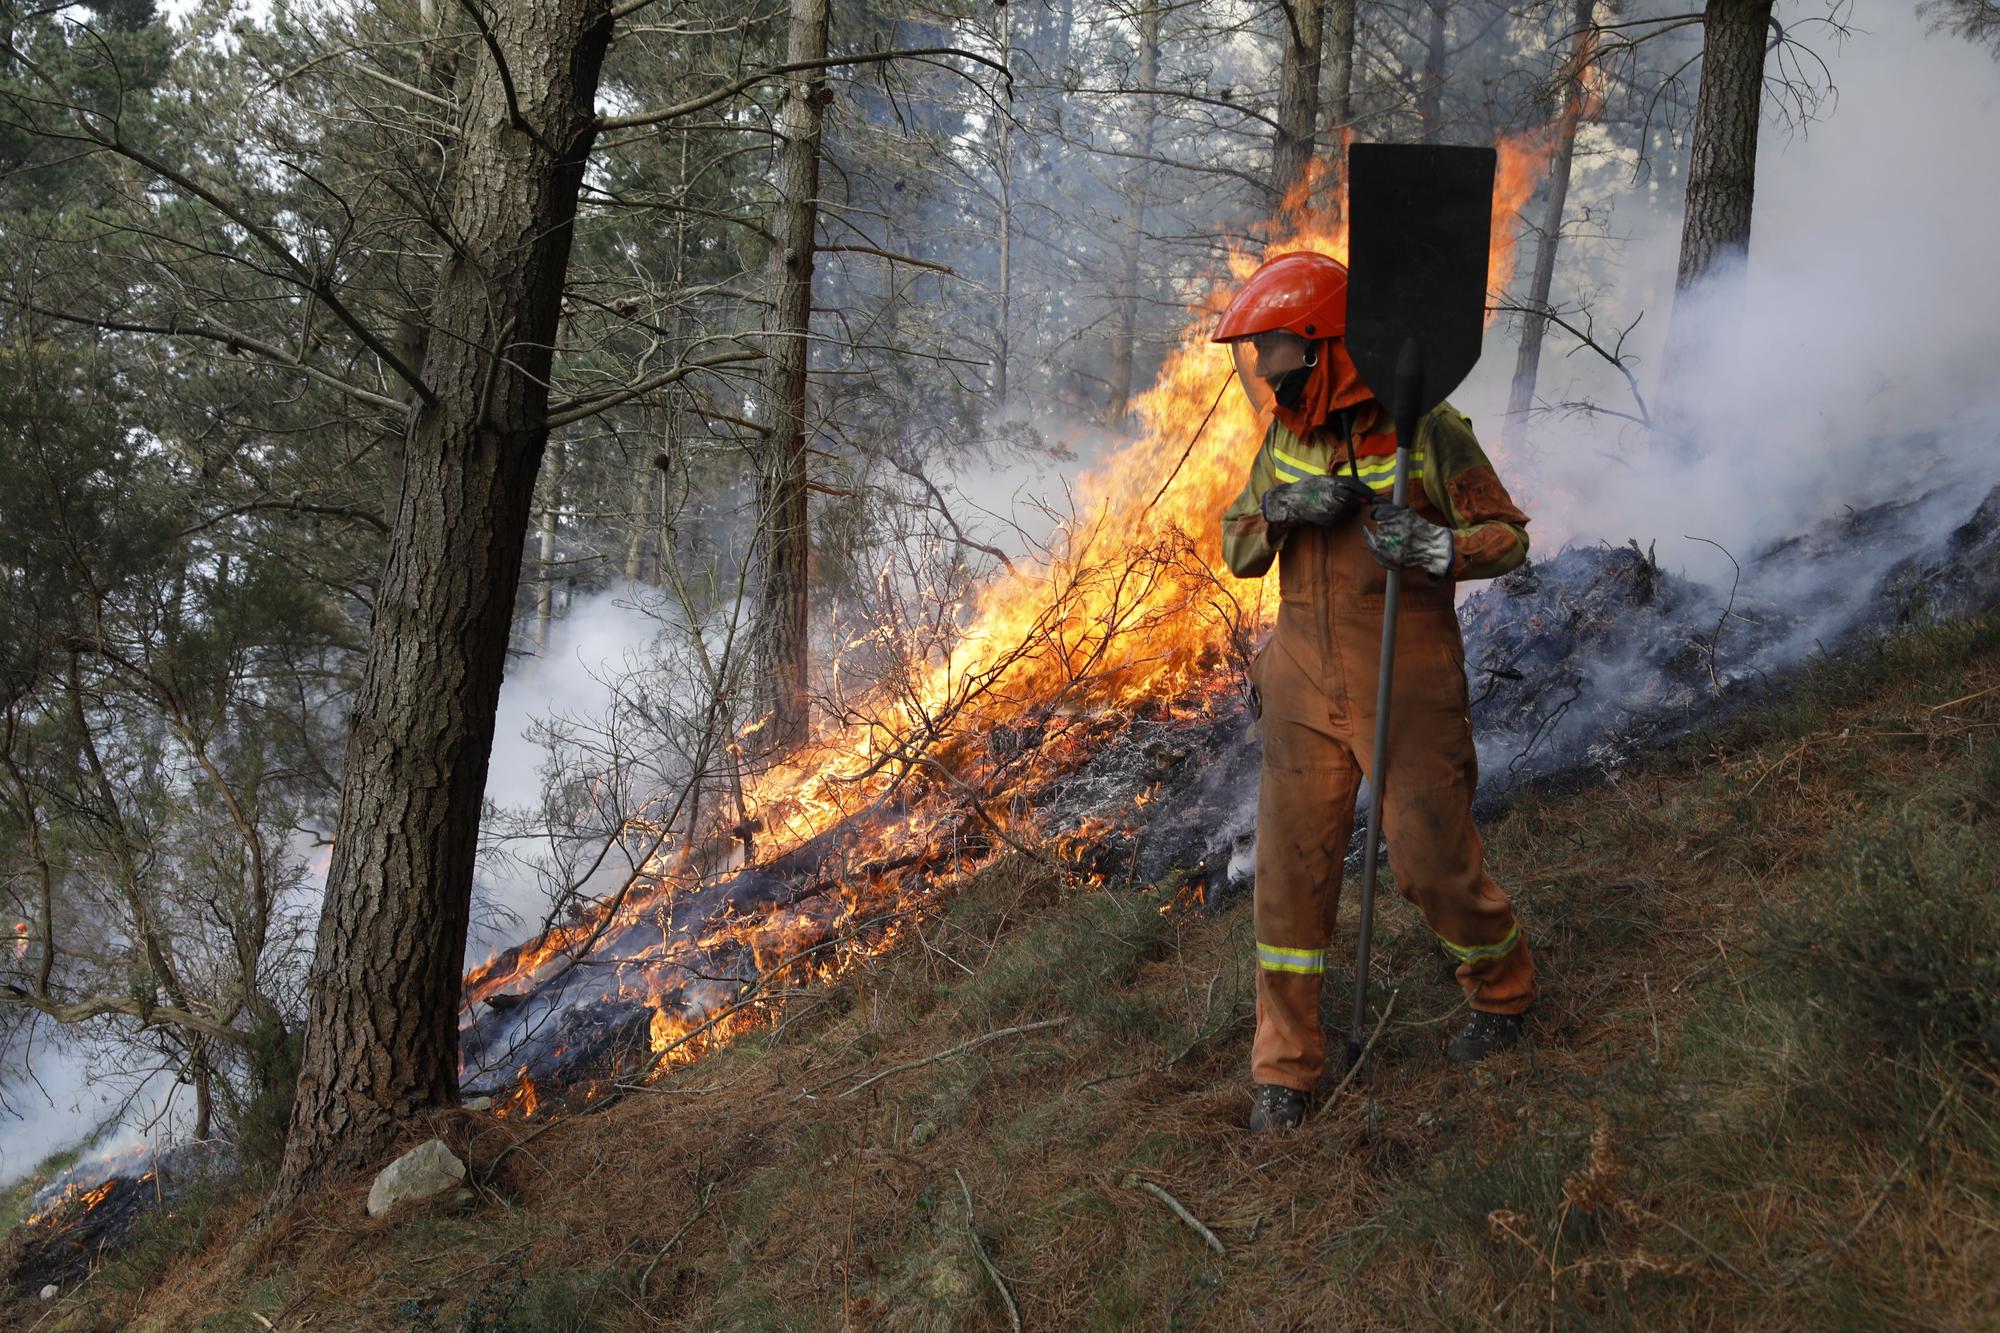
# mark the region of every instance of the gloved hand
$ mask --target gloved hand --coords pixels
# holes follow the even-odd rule
[[[1445,576],[1453,560],[1454,544],[1451,530],[1424,519],[1407,506],[1384,502],[1375,505],[1372,512],[1374,527],[1364,530],[1364,539],[1371,554],[1387,569],[1407,568],[1423,569],[1439,579]]]
[[[1331,526],[1353,516],[1365,504],[1373,502],[1376,493],[1352,476],[1313,475],[1296,482],[1279,484],[1266,491],[1260,502],[1266,522],[1275,525],[1308,524]]]

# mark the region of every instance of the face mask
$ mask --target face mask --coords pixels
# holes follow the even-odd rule
[[[1289,410],[1299,410],[1303,404],[1305,391],[1313,370],[1311,365],[1296,368],[1281,376],[1272,388],[1277,402]]]

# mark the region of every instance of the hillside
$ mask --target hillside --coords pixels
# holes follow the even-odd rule
[[[13,1329],[515,1330],[1009,1327],[1044,1328],[2000,1328],[2000,728],[2000,622],[1931,628],[1810,669],[1747,715],[1637,760],[1582,793],[1518,793],[1488,827],[1491,864],[1519,901],[1546,979],[1527,1048],[1466,1072],[1445,1066],[1440,1052],[1461,1011],[1448,964],[1405,903],[1386,901],[1375,955],[1386,1016],[1370,1067],[1290,1138],[1246,1135],[1251,919],[1243,897],[1211,913],[1178,907],[1174,881],[1085,889],[1063,866],[1020,856],[990,867],[874,965],[791,999],[779,1023],[592,1113],[537,1124],[466,1112],[437,1126],[475,1166],[472,1203],[376,1222],[363,1215],[364,1180],[252,1235],[253,1198],[194,1198],[73,1294],[14,1306]],[[1349,983],[1328,975],[1329,1026]]]

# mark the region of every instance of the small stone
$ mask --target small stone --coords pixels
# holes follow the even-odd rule
[[[55,1284],[49,1284],[40,1289],[40,1299],[45,1302],[55,1300],[60,1293],[60,1287]]]
[[[372,1184],[367,1203],[369,1216],[381,1217],[402,1203],[423,1201],[460,1188],[466,1177],[466,1167],[440,1139],[433,1139],[399,1158],[380,1173]]]
[[[492,1096],[477,1096],[462,1103],[462,1109],[473,1112],[483,1112],[491,1109],[494,1103]]]

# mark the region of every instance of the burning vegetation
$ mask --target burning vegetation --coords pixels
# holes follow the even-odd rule
[[[1225,873],[1232,843],[1242,832],[1241,794],[1254,779],[1255,749],[1224,739],[1243,729],[1247,660],[1276,610],[1271,589],[1231,577],[1221,557],[1218,517],[1238,489],[1265,422],[1233,384],[1229,352],[1206,340],[1222,301],[1259,259],[1242,248],[1135,409],[1142,430],[1076,482],[1074,513],[1040,562],[1009,565],[944,614],[944,630],[886,623],[877,632],[892,669],[809,746],[745,783],[736,834],[754,863],[722,874],[701,873],[701,858],[665,839],[642,875],[611,904],[498,956],[466,977],[461,1076],[467,1096],[501,1096],[503,1114],[534,1116],[558,1087],[594,1099],[611,1075],[635,1076],[687,1061],[772,1016],[787,988],[828,978],[899,941],[906,921],[950,884],[1009,849],[1062,860],[1099,880],[1181,868],[1202,894]],[[1515,266],[1517,213],[1538,182],[1550,148],[1544,136],[1501,140],[1488,283],[1504,290]],[[1344,191],[1321,162],[1258,239],[1267,251],[1310,250],[1346,259],[1344,220],[1312,203]],[[1145,756],[1138,772],[1103,757],[1131,749]]]

